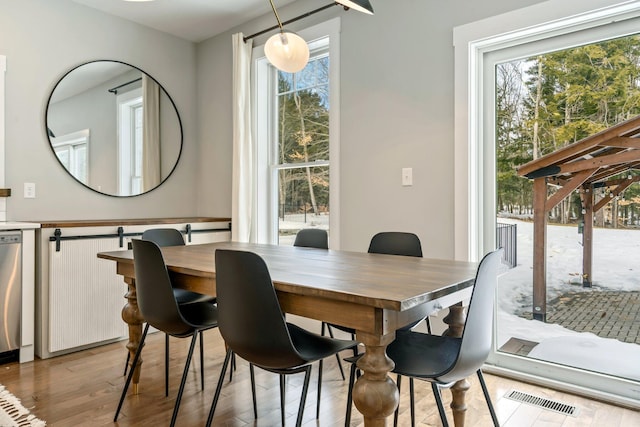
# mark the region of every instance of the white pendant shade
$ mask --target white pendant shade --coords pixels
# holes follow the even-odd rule
[[[264,48],[266,56],[273,66],[280,70],[291,73],[297,72],[303,69],[309,61],[309,49],[305,40],[299,36],[293,33],[284,31],[276,34],[270,37],[267,41]]]

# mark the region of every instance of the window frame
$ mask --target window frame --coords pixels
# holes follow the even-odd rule
[[[84,129],[57,137],[51,137],[51,145],[59,161],[63,163],[58,154],[61,151],[67,151],[69,154],[69,164],[64,166],[74,178],[85,185],[89,185],[89,179],[90,173],[89,166],[90,144],[90,129]],[[78,156],[79,148],[84,149],[83,155],[85,166],[85,177],[78,176]]]
[[[144,107],[142,88],[137,88],[122,94],[118,94],[116,100],[118,123],[118,181],[119,195],[126,196],[137,194],[141,191],[142,176],[135,176],[136,162],[136,127],[135,123],[137,110]],[[136,182],[138,186],[137,193],[135,186]]]
[[[510,57],[515,57],[518,48],[522,47],[520,57],[530,56],[533,48],[540,53],[597,41],[638,32],[636,23],[635,30],[626,29],[631,20],[640,18],[640,1],[615,2],[604,0],[552,0],[463,26],[454,28],[455,65],[455,259],[477,261],[481,254],[495,247],[495,97],[495,66],[496,62],[504,62],[506,50],[512,49]],[[639,407],[640,392],[636,382],[514,355],[496,352],[495,347],[488,359],[488,369],[523,380],[554,387],[632,407]],[[494,338],[497,332],[497,319],[494,317]]]
[[[277,148],[277,130],[272,125],[277,115],[277,95],[273,96],[276,92],[277,84],[277,72],[272,72],[272,68],[264,54],[264,46],[256,46],[253,51],[252,59],[253,133],[255,137],[255,156],[254,160],[255,178],[254,211],[252,227],[255,233],[257,243],[278,244],[278,202],[277,195],[278,171],[292,166],[290,165],[281,165],[274,167],[271,161],[275,156]],[[296,32],[306,40],[313,51],[313,43],[319,40],[329,38],[328,50],[330,59],[329,80],[329,95],[331,106],[329,113],[329,168],[330,192],[329,201],[331,208],[329,220],[330,237],[330,247],[337,250],[340,245],[339,171],[340,167],[339,150],[339,95],[340,57],[339,48],[340,18],[335,18]],[[319,163],[312,162],[311,166],[326,166],[325,162]],[[293,165],[295,167],[304,167],[303,163]]]

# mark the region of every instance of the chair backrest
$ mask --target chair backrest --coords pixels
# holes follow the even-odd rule
[[[159,246],[155,242],[136,239],[132,239],[132,245],[134,257],[134,265],[138,305],[142,316],[150,325],[166,333],[179,336],[188,333],[192,330],[189,324],[185,321],[180,312],[173,291],[169,275]]]
[[[297,234],[293,246],[300,247],[307,247],[323,249],[328,249],[328,235],[326,231],[322,229],[301,229]]]
[[[218,326],[225,343],[237,354],[245,360],[265,368],[280,369],[300,365],[306,362],[298,353],[293,344],[266,264],[260,256],[251,252],[217,249],[215,255],[216,277],[216,290],[218,306]]]
[[[423,257],[421,243],[418,237],[414,233],[398,232],[381,232],[373,236],[370,243],[368,251],[370,253],[397,255],[419,257]]]
[[[142,235],[142,240],[152,241],[158,245],[162,247],[169,246],[178,246],[185,245],[185,242],[181,232],[178,230],[171,228],[156,228],[154,229],[149,229],[144,231]]]
[[[446,374],[438,379],[444,382],[450,382],[465,378],[475,373],[485,362],[491,350],[492,340],[493,313],[498,273],[504,249],[500,248],[485,255],[478,267],[472,294],[469,304],[458,356],[453,368]]]

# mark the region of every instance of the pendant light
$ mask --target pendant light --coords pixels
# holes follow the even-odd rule
[[[265,54],[268,60],[278,69],[286,72],[293,73],[300,71],[305,67],[309,59],[309,49],[305,40],[293,32],[285,31],[274,5],[273,0],[269,0],[280,29],[280,32],[270,37],[265,44]]]
[[[334,0],[338,3],[344,6],[344,7],[359,11],[368,14],[373,15],[374,13],[373,8],[368,0]]]
[[[258,32],[249,36],[244,37],[245,42],[248,40],[276,29],[280,29],[279,33],[274,35],[268,39],[265,45],[265,55],[272,65],[278,69],[287,72],[294,73],[303,69],[309,61],[309,51],[308,46],[304,39],[292,32],[284,30],[282,23],[274,5],[273,0],[269,0],[273,11],[277,21],[277,25]],[[334,2],[320,7],[311,11],[286,21],[283,25],[286,25],[315,14],[333,6],[341,6],[346,10],[352,9],[371,15],[375,14],[369,0],[335,0]]]

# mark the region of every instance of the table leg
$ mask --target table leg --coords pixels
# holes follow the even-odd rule
[[[450,406],[452,410],[454,419],[454,425],[457,427],[464,427],[465,423],[465,416],[467,408],[465,398],[466,393],[470,387],[470,384],[466,378],[455,383],[451,388],[452,398],[452,402]],[[461,337],[464,328],[465,318],[465,308],[461,303],[450,307],[448,315],[443,319],[444,323],[448,325],[448,328],[443,335],[457,337]]]
[[[399,394],[396,385],[387,374],[394,368],[394,363],[386,354],[386,347],[395,338],[395,334],[379,337],[358,333],[357,339],[365,344],[366,351],[363,357],[358,360],[357,366],[363,373],[355,384],[353,392],[353,400],[357,409],[363,414],[365,427],[385,427],[387,417],[395,411],[399,401]]]
[[[125,297],[127,301],[122,311],[122,318],[128,326],[129,334],[129,340],[126,346],[130,353],[129,362],[129,369],[134,369],[134,373],[132,378],[133,388],[133,393],[138,395],[138,387],[142,362],[142,358],[140,355],[137,366],[132,366],[135,355],[139,345],[142,333],[142,326],[143,320],[141,316],[137,302],[137,295],[135,283],[135,279],[131,278],[124,278],[128,286],[128,291]]]

